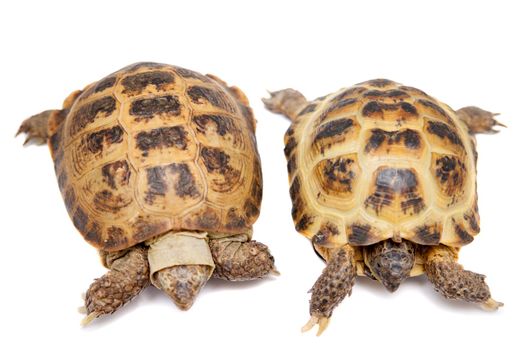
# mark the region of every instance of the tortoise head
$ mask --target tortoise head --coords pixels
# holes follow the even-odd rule
[[[409,276],[415,262],[415,244],[409,241],[404,240],[399,243],[390,240],[386,240],[364,248],[364,259],[373,276],[378,280],[391,292],[396,291],[401,283]]]

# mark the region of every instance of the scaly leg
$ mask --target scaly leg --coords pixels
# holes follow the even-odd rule
[[[105,256],[106,264],[111,270],[103,276],[95,280],[88,289],[85,299],[85,308],[88,314],[81,323],[85,326],[100,315],[111,314],[128,302],[141,292],[143,289],[149,285],[149,268],[146,249],[141,246],[136,246],[124,252],[111,253]]]
[[[243,242],[227,239],[214,239],[209,243],[213,258],[216,266],[214,272],[213,277],[226,280],[235,281],[251,280],[265,277],[270,273],[278,274],[274,265],[274,258],[270,253],[267,246],[261,243],[254,241]]]
[[[304,96],[299,92],[295,90],[291,89],[285,89],[280,91],[270,92],[270,98],[263,98],[262,100],[266,108],[271,111],[277,113],[281,114],[287,117],[293,121],[297,116],[300,111],[306,106],[308,102]]]
[[[468,126],[470,134],[485,133],[492,134],[500,131],[493,128],[496,125],[505,127],[505,125],[497,121],[494,117],[500,114],[498,113],[493,113],[474,106],[468,106],[460,109],[456,111],[457,116]]]
[[[351,295],[352,288],[355,282],[357,272],[353,248],[349,245],[345,245],[332,253],[326,267],[311,289],[312,295],[310,302],[310,313],[311,317],[307,324],[303,327],[302,331],[309,331],[315,324],[319,324],[319,328],[317,333],[318,337],[326,328],[333,311],[338,304],[347,296]]]
[[[425,271],[429,279],[437,291],[447,298],[461,300],[476,303],[485,309],[490,310],[496,310],[504,304],[492,299],[488,285],[484,282],[485,276],[470,271],[464,270],[462,266],[456,262],[456,254],[449,248],[442,245],[431,247],[425,254]]]
[[[48,122],[49,118],[52,114],[60,112],[59,110],[47,110],[31,117],[23,121],[16,134],[17,137],[21,133],[27,134],[24,145],[27,145],[33,143],[39,145],[45,144],[49,136],[48,131]]]

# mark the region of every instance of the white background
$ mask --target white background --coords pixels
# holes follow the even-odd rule
[[[338,348],[352,349],[379,348],[523,348],[525,234],[523,226],[524,174],[524,14],[517,1],[436,2],[396,1],[290,3],[266,1],[221,4],[217,1],[155,2],[103,2],[5,1],[0,6],[0,93],[2,112],[0,133],[1,167],[1,228],[0,349],[61,347],[72,346],[76,349],[127,348],[142,347],[180,349],[196,348],[261,349],[288,347],[305,349]],[[281,277],[246,283],[209,282],[190,311],[180,312],[164,294],[151,287],[120,311],[85,328],[78,326],[82,316],[75,309],[82,304],[81,294],[95,278],[105,273],[95,250],[83,241],[70,222],[59,193],[47,147],[22,147],[22,138],[12,138],[21,120],[44,109],[58,108],[67,94],[130,63],[145,60],[172,63],[204,73],[212,73],[245,90],[258,120],[257,134],[264,172],[264,196],[261,216],[255,227],[255,238],[271,246]],[[282,138],[289,122],[264,110],[260,100],[267,90],[295,87],[311,99],[355,83],[381,76],[420,88],[456,108],[472,104],[501,113],[500,120],[509,126],[499,134],[479,137],[479,203],[483,230],[473,243],[462,250],[460,260],[467,268],[487,275],[494,298],[505,302],[505,307],[491,314],[474,306],[442,299],[423,276],[406,282],[392,295],[375,282],[359,277],[352,296],[337,307],[328,330],[318,339],[313,332],[301,335],[300,328],[308,319],[308,290],[324,267],[312,250],[309,242],[295,232],[292,222]]]

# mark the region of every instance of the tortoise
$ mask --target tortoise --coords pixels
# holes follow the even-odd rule
[[[292,205],[292,215],[296,230],[311,240],[314,250],[328,264],[311,289],[310,312],[311,318],[303,328],[304,332],[319,324],[318,335],[324,331],[335,307],[351,292],[357,275],[365,275],[380,282],[393,293],[407,277],[425,273],[437,291],[446,297],[476,303],[488,309],[496,309],[503,304],[493,300],[482,275],[464,269],[457,263],[459,248],[471,242],[480,229],[476,187],[476,133],[495,133],[494,125],[503,125],[494,119],[495,114],[473,106],[455,110],[420,90],[385,79],[374,79],[343,89],[309,102],[299,91],[288,89],[270,93],[270,98],[262,99],[269,110],[287,116],[292,122],[284,137]]]
[[[273,258],[266,245],[252,240],[252,226],[259,215],[262,193],[261,167],[255,137],[256,122],[246,97],[238,87],[229,87],[217,77],[166,64],[144,62],[130,65],[69,95],[60,110],[48,110],[24,120],[18,132],[27,134],[26,143],[48,143],[60,189],[67,210],[76,228],[87,242],[99,250],[102,262],[110,271],[92,283],[85,296],[85,324],[102,315],[111,314],[132,299],[151,283],[166,293],[180,309],[186,310],[191,307],[199,291],[210,277],[234,281],[257,279],[276,271]]]

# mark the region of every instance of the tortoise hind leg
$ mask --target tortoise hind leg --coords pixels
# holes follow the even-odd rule
[[[267,246],[259,242],[253,241],[245,242],[229,238],[223,239],[212,239],[209,244],[216,267],[214,271],[213,277],[226,280],[235,281],[240,281],[257,279],[265,277],[270,273],[278,274],[274,264],[274,258],[270,253]]]
[[[470,134],[484,133],[491,134],[499,132],[500,131],[493,128],[495,126],[501,126],[505,127],[505,125],[497,121],[494,117],[500,114],[498,113],[493,113],[474,106],[468,106],[460,109],[456,111],[457,116],[467,125]]]
[[[33,144],[41,145],[46,143],[49,137],[48,128],[48,122],[50,117],[54,114],[60,112],[60,110],[47,110],[31,117],[23,121],[16,134],[17,137],[20,133],[24,133],[27,135],[25,140],[24,145]]]
[[[18,130],[15,136],[17,136],[21,133],[25,133],[27,136],[24,145],[33,144],[41,145],[47,142],[48,138],[52,136],[58,127],[65,119],[69,110],[82,92],[81,89],[73,92],[64,100],[62,109],[60,110],[56,109],[44,111],[24,120]]]
[[[83,319],[82,324],[86,325],[96,318],[103,315],[113,313],[140,293],[143,289],[149,285],[149,268],[146,249],[141,246],[136,246],[126,251],[106,254],[103,258],[106,266],[110,268],[110,271],[100,278],[96,279],[90,286],[85,297],[85,309],[88,315]]]
[[[311,289],[312,295],[310,302],[310,313],[311,317],[307,324],[302,328],[303,332],[310,330],[315,324],[319,324],[317,335],[319,335],[325,330],[334,309],[345,297],[350,295],[357,275],[356,266],[353,248],[349,245],[345,245],[332,253],[325,268],[320,276]]]
[[[273,112],[281,114],[294,121],[299,113],[308,103],[307,99],[299,92],[293,89],[288,88],[280,91],[270,92],[270,98],[263,98],[262,101],[267,109]]]
[[[431,247],[425,254],[425,271],[429,279],[437,291],[447,298],[450,299],[462,300],[475,303],[488,310],[497,310],[503,303],[498,302],[491,298],[491,294],[488,285],[484,282],[485,276],[464,269],[461,265],[456,262],[456,253],[449,248],[442,245]]]

